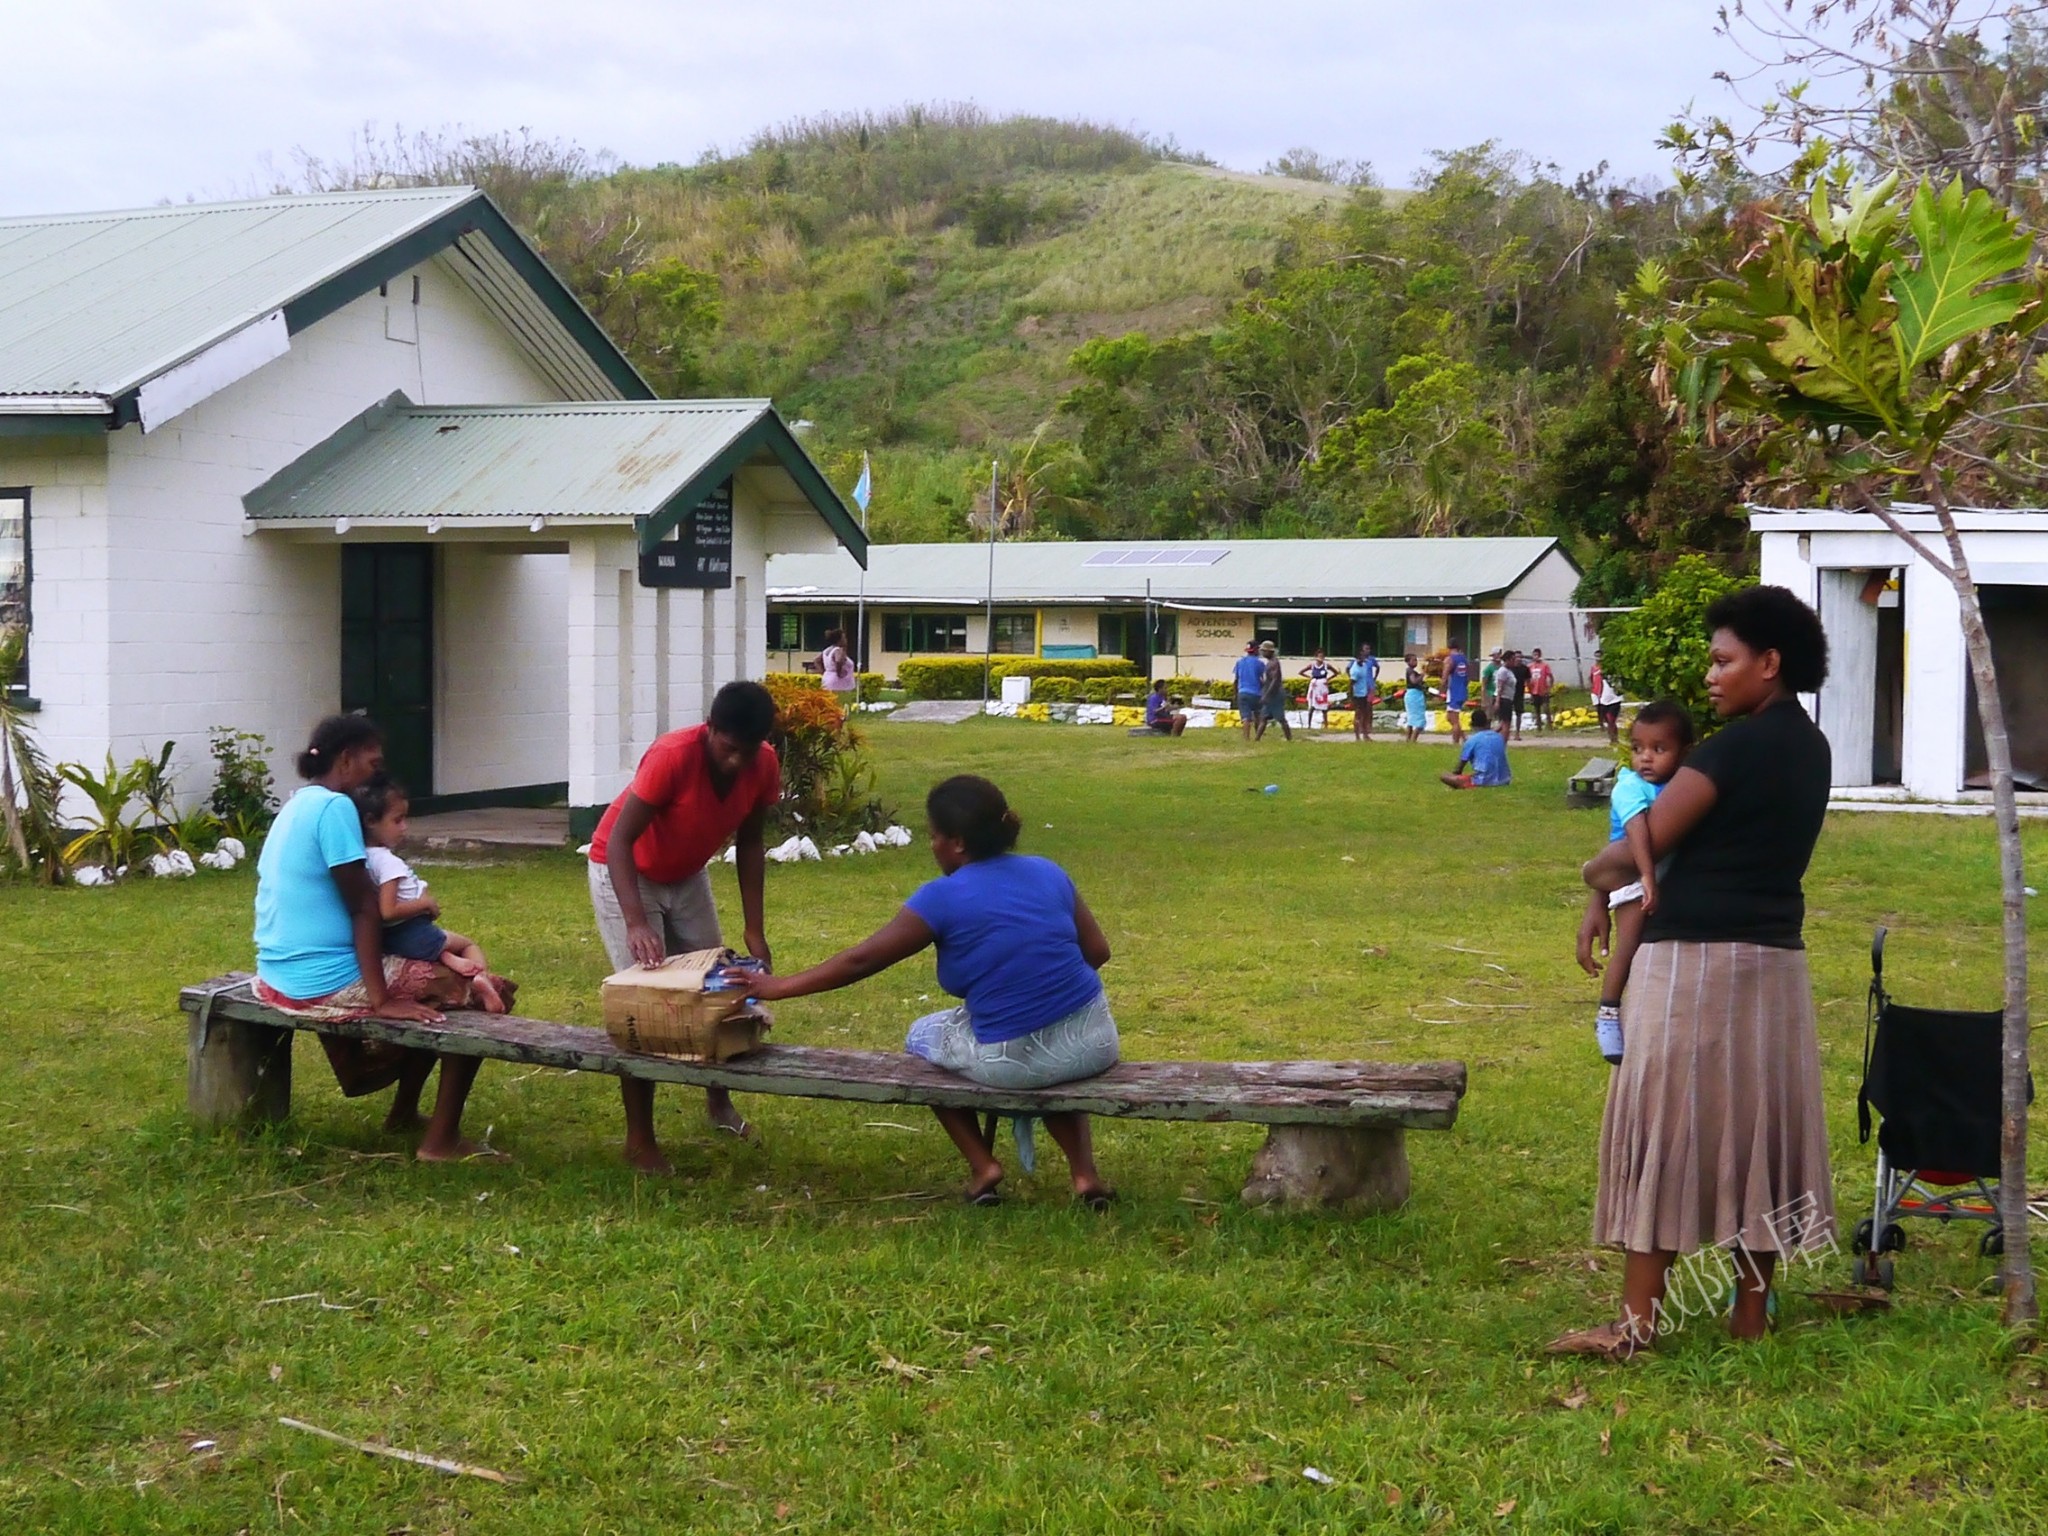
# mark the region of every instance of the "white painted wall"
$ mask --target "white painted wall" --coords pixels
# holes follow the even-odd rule
[[[1906,666],[1903,725],[1902,787],[1915,798],[1937,801],[1957,800],[1963,779],[1967,672],[1958,601],[1945,578],[1922,563],[1910,547],[1870,518],[1842,513],[1761,513],[1752,514],[1752,526],[1761,536],[1760,580],[1787,587],[1818,608],[1820,573],[1833,570],[1902,568]],[[1986,584],[2048,585],[2048,514],[2035,512],[1959,513],[1967,555],[1978,579]],[[1917,514],[1907,520],[1916,533],[1935,538],[1932,517]]]
[[[744,470],[734,480],[733,586],[728,590],[652,589],[639,586],[637,544],[629,529],[598,529],[572,535],[567,566],[568,803],[579,808],[608,804],[628,783],[641,755],[660,733],[701,723],[719,686],[738,678],[759,678],[767,671],[765,585],[768,536],[785,525],[763,499],[763,477]],[[797,529],[794,537],[813,538],[808,529]]]
[[[34,626],[30,669],[46,708],[39,724],[52,755],[98,762],[109,748],[122,760],[176,739],[179,786],[191,798],[211,782],[204,733],[216,723],[266,734],[281,785],[292,783],[290,762],[311,722],[337,705],[339,664],[339,540],[333,546],[245,533],[240,496],[372,404],[399,388],[423,404],[559,399],[558,391],[463,285],[431,261],[422,267],[417,344],[387,338],[386,299],[368,294],[293,338],[290,352],[146,435],[133,426],[101,439],[0,440],[0,484],[31,486]],[[504,742],[480,741],[453,762],[462,773],[518,755]],[[472,728],[444,707],[437,733],[446,744]],[[561,687],[558,665],[528,680],[537,694]],[[410,310],[410,274],[391,282],[392,300]]]
[[[1581,621],[1571,605],[1580,576],[1568,558],[1553,548],[1505,595],[1498,639],[1493,637],[1491,619],[1482,621],[1483,651],[1497,645],[1527,652],[1541,648],[1561,687],[1585,688],[1595,656],[1593,645],[1580,628]]]
[[[524,552],[482,544],[458,544],[443,549],[438,573],[436,655],[435,789],[443,795],[561,782],[568,778],[568,667],[566,645],[569,568],[568,553]]]

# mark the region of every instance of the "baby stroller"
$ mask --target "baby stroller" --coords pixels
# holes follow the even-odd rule
[[[2002,1013],[1995,1011],[1935,1010],[1902,1006],[1888,995],[1881,979],[1886,928],[1879,926],[1874,935],[1862,1083],[1858,1096],[1859,1140],[1870,1141],[1872,1108],[1880,1115],[1874,1210],[1853,1232],[1854,1282],[1890,1290],[1895,1282],[1892,1255],[1906,1246],[1900,1217],[1974,1221],[1988,1226],[1978,1242],[1980,1256],[2003,1253],[2003,1233],[1997,1201],[2000,1162]]]

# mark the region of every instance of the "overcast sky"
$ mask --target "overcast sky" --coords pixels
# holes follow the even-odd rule
[[[341,156],[360,127],[530,129],[641,163],[689,160],[791,116],[938,100],[973,100],[989,110],[1087,116],[1174,138],[1235,168],[1254,169],[1293,144],[1372,162],[1387,185],[1406,185],[1429,151],[1495,139],[1576,173],[1606,159],[1620,175],[1662,175],[1655,132],[1690,100],[1720,108],[1726,93],[1711,77],[1733,57],[1712,31],[1714,0],[1038,0],[1025,5],[911,0],[439,0],[411,7],[309,0],[0,0],[0,35],[8,61],[0,134],[0,214],[107,208],[248,192],[296,149]]]

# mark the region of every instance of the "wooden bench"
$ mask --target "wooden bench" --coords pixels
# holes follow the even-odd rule
[[[290,1114],[292,1039],[299,1029],[523,1064],[757,1093],[873,1103],[965,1107],[980,1112],[1039,1114],[1073,1112],[1117,1118],[1256,1123],[1270,1128],[1241,1194],[1249,1204],[1335,1205],[1362,1212],[1400,1207],[1410,1190],[1405,1131],[1451,1128],[1467,1083],[1463,1062],[1124,1062],[1096,1077],[1038,1090],[1003,1090],[968,1081],[908,1054],[773,1044],[720,1064],[687,1062],[623,1052],[600,1028],[464,1011],[451,1012],[441,1025],[371,1020],[312,1024],[256,1002],[245,973],[233,973],[181,991],[180,1007],[188,1016],[188,1103],[193,1115],[209,1123],[278,1120]]]
[[[1618,763],[1611,757],[1598,757],[1590,760],[1567,780],[1567,800],[1570,805],[1583,808],[1592,808],[1605,805],[1610,797],[1618,770]]]

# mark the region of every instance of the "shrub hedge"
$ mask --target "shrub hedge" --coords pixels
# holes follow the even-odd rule
[[[983,657],[928,656],[909,658],[898,664],[898,681],[911,700],[957,700],[978,698],[982,695],[986,663]]]
[[[1135,663],[1121,657],[1099,657],[1086,659],[1031,658],[1012,658],[998,659],[993,663],[992,674],[995,678],[1012,677],[1052,677],[1082,679],[1116,677],[1136,678],[1139,674]]]
[[[1032,702],[1066,702],[1114,704],[1139,700],[1148,691],[1142,681],[1134,676],[1086,678],[1051,676],[1032,679]]]

